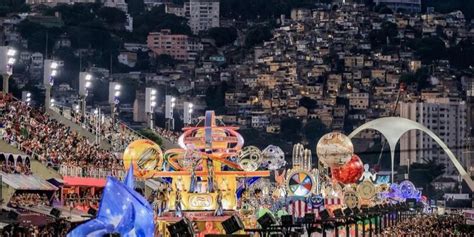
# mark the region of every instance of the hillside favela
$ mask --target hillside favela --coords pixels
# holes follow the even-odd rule
[[[474,236],[474,0],[0,0],[0,167],[0,237],[375,237]]]

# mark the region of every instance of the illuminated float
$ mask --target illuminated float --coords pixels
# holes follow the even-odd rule
[[[238,195],[241,180],[246,183],[249,178],[268,177],[271,173],[267,170],[258,170],[262,165],[264,158],[268,168],[273,166],[270,156],[278,154],[279,150],[275,148],[266,151],[265,157],[259,149],[251,146],[245,148],[243,138],[237,131],[237,127],[224,126],[222,122],[215,115],[213,111],[207,111],[204,118],[199,121],[195,127],[187,127],[183,129],[183,133],[178,140],[180,148],[168,150],[164,153],[162,163],[157,155],[157,162],[147,161],[143,178],[172,178],[165,191],[160,189],[157,195],[158,214],[155,219],[160,233],[167,233],[167,226],[179,220],[183,216],[196,223],[200,231],[211,230],[218,230],[223,233],[221,222],[238,213],[239,200]],[[156,169],[147,171],[147,167],[153,167],[156,163]],[[282,160],[275,160],[276,163]]]

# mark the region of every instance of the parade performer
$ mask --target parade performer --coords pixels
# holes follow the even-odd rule
[[[208,179],[207,192],[212,193],[215,191],[214,184],[214,169],[213,165],[212,160],[210,160],[207,162],[208,172]]]
[[[181,206],[182,201],[182,197],[180,191],[178,191],[176,192],[175,207],[176,211],[175,213],[177,217],[181,217],[183,216],[182,211],[182,204]]]
[[[222,216],[224,214],[222,201],[223,197],[222,191],[220,190],[218,190],[217,198],[216,199],[217,207],[214,213],[215,216]]]

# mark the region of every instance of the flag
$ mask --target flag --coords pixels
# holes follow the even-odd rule
[[[129,181],[133,187],[133,171],[128,173],[124,184],[112,177],[107,177],[107,181],[100,204],[98,213],[96,218],[78,226],[66,236],[71,237],[95,236],[100,237],[108,233],[118,233],[124,237],[144,237],[153,236],[154,232],[153,209],[145,198],[131,188]]]
[[[134,181],[133,164],[131,164],[129,169],[126,175],[124,180],[124,184],[129,188],[133,190],[134,190],[135,186],[134,188]]]

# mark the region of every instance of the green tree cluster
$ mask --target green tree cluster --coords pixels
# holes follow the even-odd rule
[[[432,63],[433,61],[443,59],[447,59],[447,52],[446,45],[444,41],[438,37],[427,37],[422,39],[417,38],[407,43],[407,44],[411,49],[415,50],[415,54],[420,57],[423,63],[428,64]]]
[[[426,67],[422,67],[414,73],[407,73],[403,74],[400,78],[400,81],[407,84],[408,85],[416,85],[418,90],[426,89],[426,88],[430,87],[430,73],[428,68]]]
[[[221,114],[225,113],[225,94],[228,89],[228,86],[226,82],[224,82],[216,86],[211,86],[207,88],[205,95],[205,99],[207,107],[208,110],[212,110],[216,111],[217,114]]]
[[[391,43],[389,44],[392,44],[399,40],[397,39],[396,38],[398,34],[398,28],[396,24],[391,22],[386,21],[382,23],[381,28],[380,30],[375,30],[370,32],[369,35],[369,39],[371,43],[371,44],[374,48]]]
[[[134,16],[134,26],[133,39],[144,42],[149,32],[155,32],[159,31],[163,29],[170,29],[172,33],[181,34],[192,35],[192,31],[187,24],[187,18],[177,16],[173,14],[166,14],[164,6],[153,7],[150,11],[145,11],[138,15]]]
[[[308,97],[302,97],[299,102],[299,105],[304,107],[309,110],[317,108],[318,104],[317,101]]]
[[[434,7],[436,12],[447,13],[459,10],[462,11],[466,18],[469,20],[474,18],[474,1],[470,0],[425,0],[423,5],[426,7]]]
[[[251,48],[268,40],[272,38],[272,34],[271,29],[267,26],[258,25],[251,28],[247,31],[245,41],[245,45],[247,48]]]
[[[231,27],[214,27],[216,28],[211,28],[208,33],[211,38],[214,39],[217,47],[221,47],[232,43],[236,40],[237,36],[237,31],[235,28]]]
[[[4,0],[0,1],[0,17],[4,17],[11,13],[25,12],[29,12],[30,11],[30,7],[26,4],[25,5],[25,0]]]
[[[147,128],[148,129],[142,129],[138,131],[140,134],[141,135],[152,141],[161,146],[162,144],[162,138],[153,131],[152,130]]]
[[[318,119],[314,119],[307,121],[305,125],[299,119],[290,117],[289,118],[285,118],[281,120],[280,125],[280,135],[282,139],[294,143],[302,141],[303,136],[308,143],[309,143],[311,148],[315,148],[316,143],[322,136],[328,132],[328,128]]]

